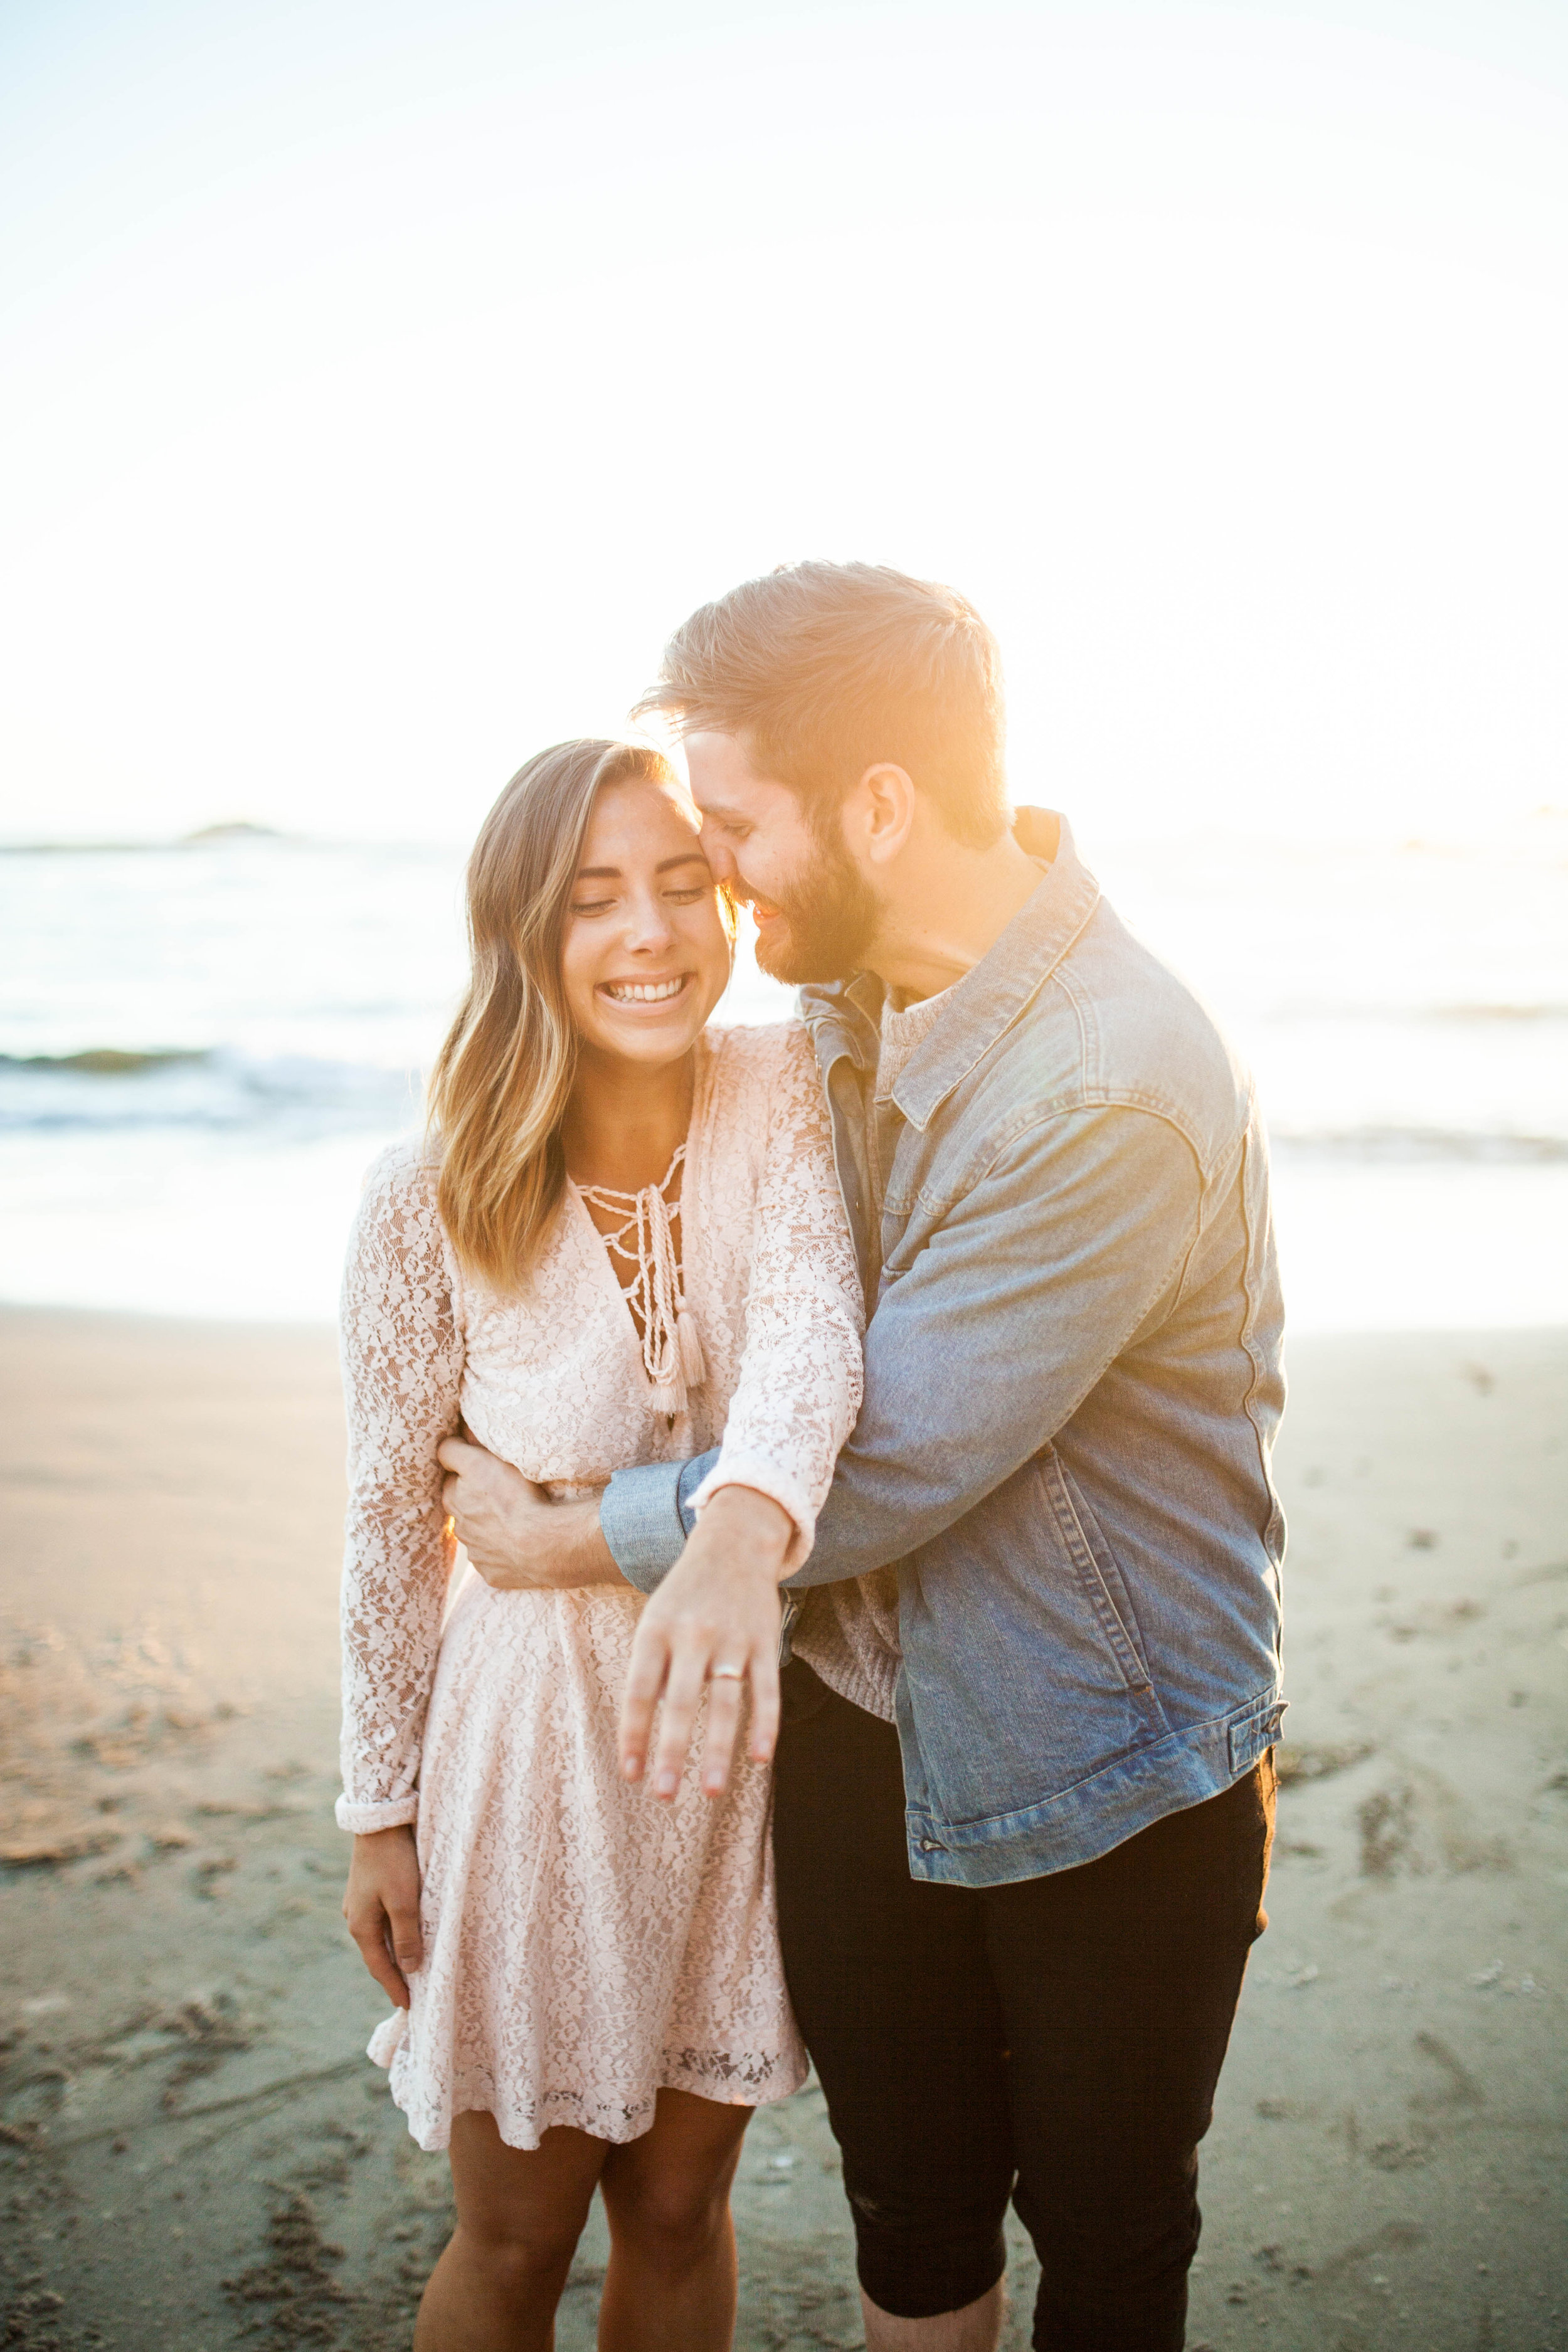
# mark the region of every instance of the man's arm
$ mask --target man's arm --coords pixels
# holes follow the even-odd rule
[[[1119,1107],[1043,1118],[1017,1137],[950,1213],[913,1264],[882,1296],[866,1335],[866,1399],[820,1517],[811,1559],[787,1581],[792,1589],[849,1579],[907,1554],[952,1524],[1056,1436],[1179,1272],[1197,1231],[1202,1178],[1182,1133],[1157,1115]],[[616,1474],[600,1504],[599,1526],[605,1547],[627,1581],[651,1594],[677,1561],[694,1522],[689,1502],[717,1455],[644,1466]]]
[[[684,1462],[644,1465],[614,1474],[599,1502],[598,1527],[605,1545],[625,1580],[647,1595],[655,1592],[679,1556],[697,1522],[692,1497],[721,1456],[719,1448]]]
[[[478,1572],[497,1590],[572,1589],[622,1580],[616,1563],[599,1530],[597,1499],[559,1504],[514,1467],[465,1438],[452,1437],[440,1444],[437,1455],[444,1472],[441,1498],[454,1534]]]
[[[817,1525],[814,1553],[791,1585],[841,1580],[904,1556],[953,1524],[1055,1436],[1180,1275],[1199,1230],[1203,1180],[1194,1155],[1178,1130],[1152,1114],[1113,1108],[1038,1118],[1007,1144],[881,1297],[867,1334],[866,1400]],[[634,1780],[645,1769],[656,1697],[680,1691],[681,1704],[666,1703],[653,1761],[656,1786],[667,1786],[683,1762],[698,1692],[755,1628],[784,1569],[781,1550],[772,1578],[758,1546],[742,1571],[699,1531],[645,1610],[633,1645],[621,1728],[622,1769]],[[665,1487],[667,1543],[679,1525],[679,1478]]]

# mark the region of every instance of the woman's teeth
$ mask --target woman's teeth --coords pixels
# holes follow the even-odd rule
[[[676,996],[684,989],[687,976],[683,974],[668,981],[655,983],[616,982],[603,983],[605,992],[615,1002],[626,1003],[665,1002]]]

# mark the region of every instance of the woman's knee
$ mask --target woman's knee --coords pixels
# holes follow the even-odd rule
[[[480,2270],[497,2289],[511,2293],[530,2291],[563,2278],[570,2268],[586,2216],[582,2213],[519,2217],[488,2214],[460,2221],[453,2241],[464,2257]]]
[[[709,2169],[699,2177],[653,2174],[605,2182],[604,2192],[607,2216],[614,2236],[635,2243],[651,2257],[677,2264],[700,2258],[728,2228],[731,2167],[725,2166],[718,2178]]]
[[[454,2120],[450,2150],[458,2225],[454,2242],[461,2256],[478,2264],[492,2278],[545,2279],[568,2269],[586,2220],[604,2150],[585,2135],[564,2131],[548,2133],[538,2150],[517,2150],[502,2142],[493,2117],[475,2111]]]

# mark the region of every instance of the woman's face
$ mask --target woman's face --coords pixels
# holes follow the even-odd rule
[[[570,1012],[584,1048],[648,1066],[679,1060],[689,1051],[729,982],[731,945],[719,910],[716,885],[700,843],[697,814],[678,790],[641,780],[601,787],[590,818],[562,938],[562,974]]]

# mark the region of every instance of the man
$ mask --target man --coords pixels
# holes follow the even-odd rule
[[[714,873],[755,910],[763,967],[803,987],[869,1305],[864,1408],[790,1596],[805,1600],[784,1685],[774,1827],[785,1972],[844,2155],[870,2352],[991,2352],[1002,2321],[1003,2221],[1011,2196],[1042,2261],[1034,2343],[1048,2352],[1179,2352],[1197,2230],[1196,2166],[1266,1880],[1280,1698],[1279,1570],[1284,1530],[1268,1465],[1284,1395],[1265,1145],[1248,1084],[1199,1005],[1119,924],[1054,816],[1006,813],[998,652],[963,597],[879,567],[805,562],[742,586],[685,624],[646,703],[679,727]],[[504,1465],[453,1445],[448,1496],[474,1557],[498,1580],[582,1582],[619,1571],[651,1594],[634,1654],[622,1744],[629,1774],[646,1768],[655,1701],[664,1699],[651,1786],[668,1797],[709,1685],[705,1786],[722,1787],[749,1676],[753,1754],[772,1750],[786,1516],[763,1496],[726,1489],[692,1526],[702,1461],[621,1473],[598,1505],[544,1507]]]

